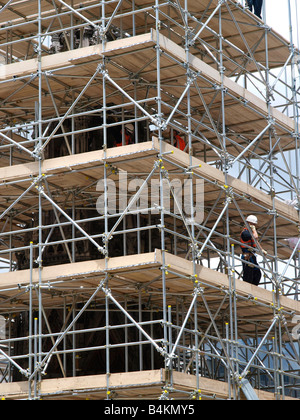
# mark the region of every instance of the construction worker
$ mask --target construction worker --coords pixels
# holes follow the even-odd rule
[[[124,130],[125,138],[125,145],[133,144],[134,142],[134,125],[130,123],[131,124],[125,124]],[[123,145],[121,139],[121,142],[116,143],[116,147],[120,147]],[[121,132],[121,136],[122,134],[122,129]]]
[[[174,143],[175,147],[183,151],[185,150],[186,144],[185,142],[180,135],[179,131],[173,130],[174,139]]]
[[[246,225],[241,233],[241,244],[242,254],[243,266],[243,280],[248,283],[258,286],[261,279],[262,274],[257,261],[255,249],[257,248],[258,238],[258,234],[256,229],[258,222],[257,217],[253,215],[249,215],[246,220],[250,228],[250,232]],[[268,253],[258,244],[262,252],[266,255]]]
[[[262,12],[263,0],[247,0],[247,5],[250,11],[253,12],[254,9],[254,11],[255,15],[262,19],[261,12]]]

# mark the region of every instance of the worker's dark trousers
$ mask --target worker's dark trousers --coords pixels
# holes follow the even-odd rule
[[[252,255],[248,261],[252,265],[249,265],[245,263],[243,263],[243,280],[248,283],[258,286],[260,282],[262,275],[261,271],[258,265],[257,260],[255,255]],[[246,256],[242,255],[242,258],[245,262],[245,257]]]
[[[250,11],[251,11],[252,13],[254,8],[254,13],[259,17],[261,18],[261,14],[262,10],[263,0],[247,0],[248,6]]]

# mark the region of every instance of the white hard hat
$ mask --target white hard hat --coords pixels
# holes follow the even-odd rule
[[[252,215],[249,215],[246,220],[248,223],[254,224],[258,224],[258,220],[256,216]]]
[[[125,124],[125,126],[126,130],[130,133],[133,133],[134,131],[134,125],[130,123],[129,124]]]

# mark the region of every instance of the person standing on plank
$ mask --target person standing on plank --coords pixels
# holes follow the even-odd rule
[[[258,221],[257,217],[253,215],[249,215],[246,220],[250,228],[250,232],[246,225],[241,233],[241,243],[243,266],[243,280],[248,283],[258,286],[261,280],[262,274],[257,261],[255,249],[257,248],[258,234],[256,228]],[[259,245],[262,251],[266,256],[267,252]]]
[[[250,11],[253,12],[254,10],[255,15],[262,19],[261,12],[262,12],[263,0],[247,0],[247,4]]]

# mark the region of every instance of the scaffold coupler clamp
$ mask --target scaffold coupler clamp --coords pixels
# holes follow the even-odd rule
[[[39,146],[38,145],[32,153],[32,157],[37,160],[42,160],[43,158],[43,148]]]

